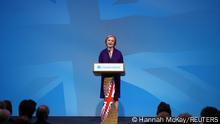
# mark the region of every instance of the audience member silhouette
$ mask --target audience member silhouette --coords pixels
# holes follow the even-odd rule
[[[5,103],[5,109],[6,109],[10,112],[10,116],[8,121],[9,123],[13,123],[14,121],[15,120],[11,117],[12,115],[12,106],[11,101],[7,100],[2,101]]]
[[[191,122],[190,119],[190,118],[193,116],[188,113],[183,113],[178,115],[179,120],[183,121],[181,122],[176,122],[176,124],[193,124],[192,120]],[[187,122],[184,122],[185,121]]]
[[[36,107],[36,102],[32,100],[23,100],[19,105],[19,115],[18,119],[21,120],[28,120],[29,124],[31,123],[31,121],[34,111],[35,113]]]
[[[8,124],[8,120],[10,116],[10,112],[8,110],[0,108],[0,124]]]
[[[38,107],[36,114],[37,120],[34,124],[49,124],[49,122],[47,122],[48,117],[49,113],[49,109],[46,105],[42,105]]]
[[[171,114],[171,110],[170,105],[164,102],[160,102],[160,103],[157,108],[157,113],[156,114],[158,115],[162,112],[166,112],[169,117],[173,116]]]
[[[10,113],[11,116],[12,114],[12,105],[11,101],[7,100],[2,101],[5,103],[5,107]]]
[[[218,113],[218,109],[214,107],[208,106],[204,108],[201,110],[200,116],[203,117],[215,117]]]
[[[203,117],[218,117],[218,119],[219,119],[218,115],[219,117],[218,112],[219,112],[217,108],[210,106],[206,106],[208,107],[204,107],[201,111],[200,116]],[[211,122],[203,122],[203,124],[207,124]]]
[[[171,117],[171,110],[170,105],[164,102],[160,102],[159,106],[158,104],[156,115],[157,115],[156,118],[160,119],[163,123],[167,122],[167,118]]]

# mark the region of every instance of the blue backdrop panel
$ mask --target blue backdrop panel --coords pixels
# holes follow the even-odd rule
[[[165,101],[171,105],[174,116],[184,112],[188,112],[195,116],[198,116],[202,108],[208,105],[220,108],[220,94],[218,90],[220,87],[220,52],[219,48],[220,44],[220,1],[218,0],[149,0],[0,0],[0,55],[1,59],[0,64],[0,100],[7,99],[11,100],[13,104],[13,114],[18,115],[17,108],[21,100],[30,98],[36,100],[38,105],[45,104],[49,106],[51,111],[51,115],[82,116],[99,116],[102,105],[102,101],[99,97],[100,85],[100,77],[93,76],[92,69],[93,62],[97,62],[100,51],[105,48],[104,39],[107,34],[115,34],[118,39],[117,48],[123,52],[126,69],[126,75],[122,77],[121,88],[121,95],[119,113],[120,116],[132,116],[136,115],[153,116],[156,114],[156,108],[160,101]]]

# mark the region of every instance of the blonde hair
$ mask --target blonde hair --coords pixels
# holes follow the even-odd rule
[[[116,36],[115,36],[111,34],[109,35],[107,35],[105,39],[105,45],[107,42],[108,38],[113,37],[115,41],[114,46],[116,46],[117,40]]]

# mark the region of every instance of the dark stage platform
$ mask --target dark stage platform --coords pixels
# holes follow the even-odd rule
[[[100,117],[88,116],[52,116],[51,118],[50,116],[48,121],[52,124],[100,124]],[[119,117],[118,124],[131,124],[132,122],[132,117]],[[135,124],[137,124],[136,122]]]
[[[50,122],[50,124],[100,124],[100,117],[94,116],[51,116],[48,118],[48,122]],[[145,124],[142,122],[143,123],[132,122],[132,117],[119,117],[118,120],[118,124]],[[32,122],[35,122],[36,118],[34,116],[32,119]],[[16,116],[11,117],[14,119],[15,119],[18,117]]]

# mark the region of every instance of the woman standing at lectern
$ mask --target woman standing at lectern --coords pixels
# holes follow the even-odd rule
[[[101,52],[99,56],[99,63],[123,63],[123,56],[121,52],[117,49],[115,48],[117,41],[116,37],[113,35],[108,35],[105,39],[105,43],[107,48],[106,48],[103,50]],[[113,103],[117,111],[118,109],[118,100],[120,97],[120,74],[107,74],[103,75],[102,74],[101,81],[101,85],[100,98],[105,98],[104,94],[104,90],[103,86],[104,78],[107,77],[113,77],[115,84],[115,88],[114,101]]]

